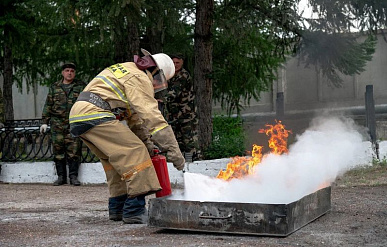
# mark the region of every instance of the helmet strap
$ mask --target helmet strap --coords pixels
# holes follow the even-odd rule
[[[158,66],[157,68],[156,66],[155,68],[151,73],[153,77],[159,70]]]

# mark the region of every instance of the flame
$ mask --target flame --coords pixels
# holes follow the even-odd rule
[[[317,190],[316,191],[330,186],[332,184],[330,182],[326,181],[324,182],[319,185]]]
[[[261,161],[263,156],[262,152],[263,146],[253,144],[252,155],[251,157],[241,157],[237,156],[231,158],[231,162],[227,164],[226,170],[220,170],[217,176],[217,178],[229,181],[235,178],[241,178],[250,174],[253,174],[255,168]],[[269,147],[272,153],[279,155],[283,154],[288,152],[287,145],[287,138],[291,132],[290,130],[286,130],[284,125],[282,125],[281,121],[276,121],[276,125],[272,125],[266,124],[267,129],[261,129],[257,132],[261,133],[265,133],[267,136],[271,136],[269,140]]]
[[[284,153],[288,153],[287,144],[287,139],[289,135],[289,133],[293,133],[289,130],[286,130],[284,125],[279,120],[276,125],[272,125],[266,124],[267,129],[261,129],[257,132],[261,133],[265,133],[267,136],[271,136],[268,142],[269,142],[269,147],[272,151],[271,150],[272,153],[280,155]]]

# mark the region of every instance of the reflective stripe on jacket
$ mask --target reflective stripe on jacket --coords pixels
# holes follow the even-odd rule
[[[96,112],[92,113],[77,115],[70,115],[69,119],[70,121],[70,131],[71,135],[75,137],[79,136],[95,126],[105,122],[115,120],[116,118],[114,114],[109,112]],[[84,104],[85,105],[89,105],[90,103],[84,101],[80,101],[75,104],[74,104],[73,108],[81,107],[82,108]]]

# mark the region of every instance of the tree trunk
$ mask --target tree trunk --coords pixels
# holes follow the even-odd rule
[[[126,57],[126,52],[128,49],[129,44],[128,46],[126,39],[125,39],[122,34],[125,32],[125,28],[121,25],[116,25],[118,24],[114,25],[114,30],[115,34],[114,41],[115,39],[114,46],[114,62],[116,63],[118,63],[127,62],[125,61]]]
[[[11,40],[9,38],[9,31],[5,27],[4,34],[5,39],[4,46],[4,81],[3,88],[4,108],[4,112],[5,120],[14,120],[13,98],[12,92],[13,78],[13,65],[12,50],[11,45],[7,41]]]
[[[133,61],[134,54],[135,55],[139,55],[140,45],[139,31],[138,28],[137,24],[133,22],[129,22],[128,25],[128,42],[129,48],[127,52],[127,61]]]
[[[121,27],[117,25],[120,30],[116,30],[118,34],[127,34],[125,35],[117,35],[115,43],[115,62],[133,62],[134,55],[138,55],[140,48],[140,43],[138,25],[132,20],[130,20],[130,16],[127,16],[128,21],[128,25],[126,27]]]
[[[147,28],[147,36],[149,40],[149,45],[151,54],[152,53],[159,53],[163,51],[164,37],[164,23],[162,15],[154,11],[149,11],[147,14],[150,19],[154,25],[151,25],[151,26]]]
[[[212,136],[212,60],[213,45],[212,38],[212,32],[214,5],[214,0],[204,0],[202,1],[197,1],[196,6],[195,41],[194,48],[195,57],[194,76],[194,86],[196,94],[196,100],[198,112],[199,124],[199,145],[201,150],[204,150],[211,144]]]

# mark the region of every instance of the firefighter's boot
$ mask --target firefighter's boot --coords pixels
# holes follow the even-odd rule
[[[127,194],[125,194],[123,195],[109,198],[109,206],[108,204],[109,210],[109,220],[117,221],[121,221],[123,216],[123,209],[125,202],[127,198]]]
[[[65,160],[55,160],[55,164],[56,170],[58,177],[58,179],[52,184],[55,186],[59,186],[67,183],[67,177],[66,164]]]
[[[123,212],[123,217],[122,219],[124,223],[129,224],[146,224],[148,219],[148,215],[147,211],[145,207],[145,195],[141,195],[133,198],[127,198],[124,205]]]
[[[79,180],[78,179],[78,175],[79,163],[78,161],[69,159],[68,162],[69,168],[69,172],[70,184],[76,186],[80,186],[81,184]]]

